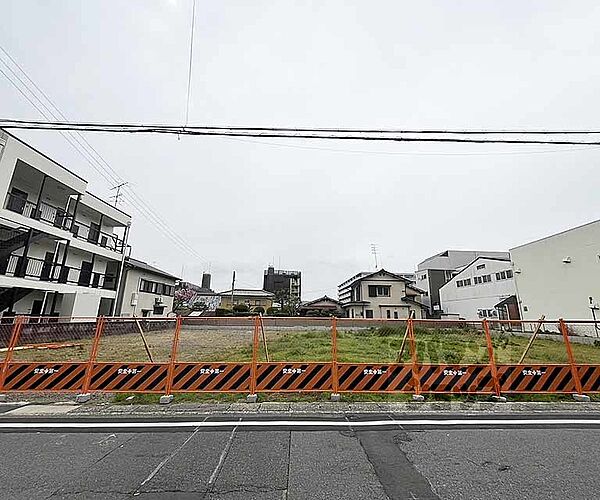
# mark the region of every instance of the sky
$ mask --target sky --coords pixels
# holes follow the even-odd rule
[[[425,258],[447,249],[506,250],[535,239],[600,218],[600,148],[575,146],[400,144],[280,139],[254,139],[86,133],[86,138],[119,175],[200,255],[201,259],[180,248],[155,225],[125,202],[119,207],[134,216],[130,238],[133,256],[197,283],[203,271],[211,270],[215,291],[230,288],[232,269],[237,271],[236,287],[262,287],[263,270],[271,263],[280,268],[302,271],[303,299],[337,295],[337,285],[358,272],[376,269],[370,245],[377,244],[380,265],[391,271],[410,272]],[[189,113],[189,125],[386,128],[491,129],[600,129],[600,36],[600,3],[596,1],[385,1],[197,0]],[[192,0],[3,0],[0,6],[0,44],[71,121],[181,124],[185,123]],[[89,181],[89,190],[105,198],[111,195],[110,186],[59,133],[52,131],[16,131],[17,135]],[[0,73],[0,118],[43,119]]]

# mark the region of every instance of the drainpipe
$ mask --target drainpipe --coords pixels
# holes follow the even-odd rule
[[[129,254],[131,254],[131,248],[127,245],[129,233],[131,222],[128,223],[125,229],[124,237],[122,247],[122,257],[119,272],[117,278],[117,285],[114,306],[114,310],[110,312],[113,315],[121,315],[122,302],[123,297],[119,297],[122,293],[123,285],[123,275],[127,249],[129,249]]]

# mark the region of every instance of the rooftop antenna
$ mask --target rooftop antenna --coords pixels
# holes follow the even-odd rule
[[[121,200],[122,193],[121,192],[121,188],[127,185],[129,183],[127,182],[123,182],[111,188],[111,191],[116,189],[115,195],[114,195],[110,197],[114,202],[114,206],[117,207],[117,206]]]
[[[379,267],[378,263],[377,246],[375,243],[372,243],[371,246],[371,252],[374,256],[375,264],[375,269],[377,270]]]

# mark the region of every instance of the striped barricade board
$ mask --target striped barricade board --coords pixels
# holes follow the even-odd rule
[[[310,362],[304,363],[294,362],[290,363],[282,362],[273,362],[269,363],[258,363],[256,367],[256,392],[298,392],[305,391],[324,392],[331,391],[333,387],[332,378],[332,363],[326,363]]]
[[[502,393],[570,393],[577,392],[570,365],[497,365],[500,388]]]
[[[172,392],[249,392],[252,363],[175,363],[173,374]]]
[[[90,387],[90,391],[123,392],[158,393],[164,393],[168,374],[168,363],[111,363],[103,362],[94,364],[92,368]]]
[[[409,393],[414,392],[414,381],[412,372],[412,368],[410,364],[378,364],[356,363],[338,363],[339,392],[392,392]]]
[[[469,394],[475,394],[477,393],[486,394],[494,392],[494,383],[490,365],[418,365],[419,380],[421,392],[426,393]]]
[[[2,390],[11,391],[80,391],[83,387],[86,371],[88,364],[73,362],[66,363],[16,362],[11,362],[6,368],[6,373]]]

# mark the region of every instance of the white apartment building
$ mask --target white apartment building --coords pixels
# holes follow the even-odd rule
[[[536,320],[543,315],[550,319],[570,319],[587,320],[600,319],[598,307],[600,300],[600,219],[517,247],[510,250],[513,263],[522,316],[527,320]],[[595,326],[571,326],[577,333],[596,336],[600,334],[600,323]]]
[[[416,288],[410,280],[400,275],[381,269],[374,272],[362,272],[355,275],[338,286],[338,297],[347,317],[354,318],[373,318],[396,319],[408,318],[411,312],[414,312],[414,318],[420,319],[426,317],[426,307],[421,302],[422,291]]]
[[[441,306],[445,314],[452,315],[457,315],[462,319],[470,321],[477,321],[484,318],[507,319],[519,319],[518,308],[516,308],[516,287],[511,263],[509,258],[477,257],[442,286],[439,291]]]
[[[426,259],[417,265],[415,286],[424,291],[423,303],[429,307],[429,313],[431,317],[438,317],[443,313],[448,313],[442,310],[439,292],[442,286],[448,282],[457,273],[476,258],[482,256],[510,259],[509,252],[470,250],[446,250]]]
[[[0,315],[43,315],[73,317],[90,317],[113,314],[118,283],[126,246],[130,216],[86,191],[88,182],[9,133],[0,131]]]
[[[167,316],[173,312],[173,304],[176,284],[179,278],[137,259],[127,257],[122,275],[117,302],[116,315],[131,317],[135,316],[148,317],[162,317]]]

